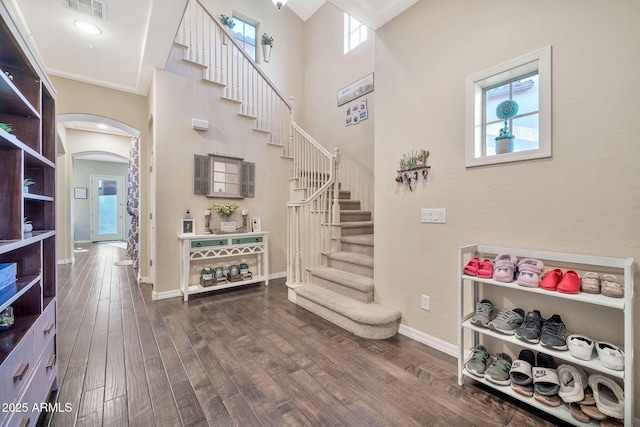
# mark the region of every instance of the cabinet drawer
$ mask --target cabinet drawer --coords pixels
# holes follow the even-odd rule
[[[34,375],[33,384],[36,384],[40,394],[37,399],[38,403],[46,401],[52,383],[57,373],[57,367],[58,359],[57,361],[56,341],[55,339],[51,339],[44,350],[41,359],[38,361]]]
[[[33,352],[33,334],[30,330],[23,338],[19,344],[0,367],[0,378],[2,379],[0,387],[0,402],[14,402],[23,390],[32,375],[34,367]]]
[[[215,247],[228,245],[228,239],[211,239],[213,240],[209,240],[193,241],[191,243],[191,248],[194,249],[209,247],[215,246]]]
[[[261,243],[263,242],[263,238],[262,236],[258,236],[256,237],[236,238],[234,238],[232,242],[234,245],[241,244]]]
[[[33,326],[34,340],[34,360],[39,360],[47,342],[54,336],[56,335],[56,301],[52,301],[47,307],[40,317],[36,321]]]

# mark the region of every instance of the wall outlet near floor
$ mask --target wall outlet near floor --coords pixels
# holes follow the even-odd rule
[[[430,297],[425,295],[422,295],[421,300],[421,307],[423,310],[430,311]]]
[[[439,223],[443,224],[446,223],[446,208],[431,209],[423,208],[421,211],[421,223]]]

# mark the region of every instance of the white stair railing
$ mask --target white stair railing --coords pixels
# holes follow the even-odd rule
[[[277,88],[221,22],[199,1],[193,0],[188,3],[175,41],[185,47],[183,59],[203,67],[203,79],[221,86],[223,98],[239,103],[239,114],[255,118],[254,129],[269,133],[269,142],[284,147],[284,156],[290,156],[291,150],[289,133],[291,118],[292,106],[284,95]]]
[[[338,179],[340,158],[338,148],[333,155],[313,139],[293,122],[292,128],[294,155],[294,175],[309,194],[303,201],[292,201],[287,204],[287,285],[292,286],[308,282],[310,268],[322,265],[322,254],[332,250],[333,239],[332,226],[339,222],[339,196]]]
[[[294,158],[293,176],[298,182],[297,187],[305,193],[304,200],[287,203],[287,284],[292,285],[307,282],[309,269],[322,264],[322,254],[332,249],[332,226],[339,222],[338,188],[339,152],[331,153],[311,137],[293,121],[293,99],[287,100],[234,38],[227,28],[198,0],[191,0],[186,8],[175,42],[184,48],[183,60],[200,65],[203,69],[203,79],[222,87],[222,98],[239,103],[239,114],[255,118],[254,129],[270,134],[270,143],[283,146],[285,156]]]

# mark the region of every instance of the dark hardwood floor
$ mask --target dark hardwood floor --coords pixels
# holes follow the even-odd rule
[[[126,258],[123,244],[103,243],[78,247],[75,265],[59,266],[59,390],[57,400],[61,408],[70,403],[71,411],[55,413],[51,419],[52,426],[328,426],[546,426],[556,425],[474,384],[457,385],[455,359],[400,335],[380,341],[359,338],[288,302],[284,280],[273,280],[268,287],[258,285],[193,297],[185,304],[180,297],[152,302],[150,285],[137,286],[132,266],[115,266],[114,262]]]

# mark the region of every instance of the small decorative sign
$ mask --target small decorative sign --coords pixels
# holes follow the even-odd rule
[[[87,188],[75,187],[74,190],[74,198],[77,199],[87,199]]]
[[[195,234],[195,230],[194,219],[192,218],[182,218],[182,223],[181,232],[184,234],[191,234],[191,235]]]
[[[236,222],[221,222],[221,231],[226,232],[232,232],[236,231]]]

